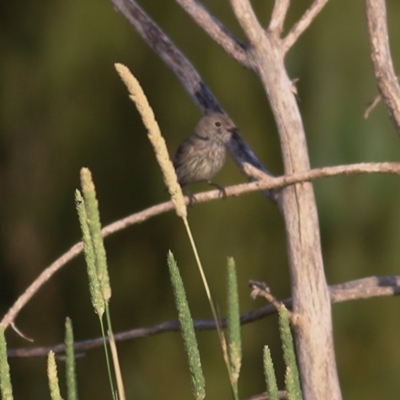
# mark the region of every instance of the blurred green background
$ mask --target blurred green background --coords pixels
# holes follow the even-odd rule
[[[117,61],[126,64],[139,79],[153,107],[172,154],[200,117],[200,113],[174,76],[108,1],[30,1],[0,2],[0,310],[2,315],[41,271],[81,238],[74,205],[74,191],[79,185],[79,171],[82,166],[90,167],[96,184],[103,225],[168,199],[143,125],[112,65]],[[362,119],[366,105],[377,93],[372,72],[363,3],[332,0],[288,55],[287,65],[291,78],[298,78],[299,106],[303,115],[312,167],[368,161],[395,161],[399,159],[400,141],[383,106],[379,104],[368,120]],[[327,279],[332,284],[374,275],[399,274],[400,203],[398,178],[382,176],[356,176],[315,182]],[[214,296],[223,315],[225,311],[225,273],[227,256],[233,256],[237,263],[242,312],[264,305],[264,301],[249,299],[248,279],[265,280],[279,299],[291,295],[283,221],[276,207],[257,193],[201,205],[189,209],[189,218]],[[167,251],[171,248],[182,271],[194,318],[210,318],[210,312],[182,223],[172,212],[128,229],[106,239],[113,294],[111,305],[115,332],[146,326],[177,318],[165,263]],[[264,164],[277,175],[283,173],[277,131],[264,93],[256,77],[227,56],[173,1],[155,1],[141,2],[144,8],[190,59]],[[392,398],[400,393],[400,315],[397,297],[333,305],[334,330],[338,369],[345,399]],[[82,255],[59,271],[39,292],[17,318],[17,326],[36,341],[30,344],[10,330],[6,334],[10,347],[32,347],[62,342],[65,316],[72,317],[77,341],[99,336],[99,327],[90,305],[84,261]],[[166,334],[119,344],[128,399],[162,399],[191,398],[189,374],[179,333]],[[283,372],[276,316],[243,327],[244,357],[240,388],[241,398],[263,391],[262,346],[270,344],[281,385]],[[45,358],[11,359],[12,378],[16,399],[48,399]],[[229,398],[229,385],[214,332],[200,332],[199,339],[209,398]],[[78,361],[78,379],[81,399],[110,398],[101,348],[88,353]],[[392,0],[387,1],[392,54],[396,66],[400,65],[400,2]],[[243,38],[227,1],[204,1],[230,29]],[[245,181],[230,158],[216,181],[226,186]],[[297,19],[310,2],[298,0],[291,8],[286,28]],[[272,1],[253,1],[261,21],[266,25]],[[194,191],[208,189],[200,184]]]

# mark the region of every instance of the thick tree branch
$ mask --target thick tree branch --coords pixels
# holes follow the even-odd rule
[[[373,65],[374,73],[378,88],[382,98],[395,125],[398,134],[400,134],[400,87],[394,69],[390,51],[387,24],[386,7],[385,0],[366,0],[365,3],[368,26],[369,39],[371,51],[371,57]]]
[[[303,393],[306,400],[341,400],[341,395],[335,358],[332,327],[331,308],[323,264],[318,217],[313,189],[311,183],[303,183],[284,188],[279,198],[279,205],[285,220],[288,253],[293,299],[293,311],[298,321],[295,332],[296,346]],[[260,33],[260,27],[253,14],[248,0],[231,0],[237,18],[252,46],[251,51],[255,66],[271,106],[279,133],[285,174],[289,175],[309,170],[309,158],[304,128],[296,99],[292,91],[292,84],[285,67],[285,48],[272,32]],[[296,38],[307,25],[307,18],[303,18],[291,37]],[[325,4],[323,1],[314,4]],[[308,17],[308,22],[313,18]]]
[[[240,42],[221,22],[217,19],[197,0],[176,0],[179,5],[190,15],[197,25],[199,25],[209,36],[225,50],[225,52],[242,64],[250,68],[250,63],[248,58],[247,51],[245,44]]]
[[[187,59],[170,40],[165,34],[138,5],[135,0],[111,0],[115,6],[124,16],[137,31],[145,41],[173,72],[175,74],[201,111],[205,113],[212,111],[219,112],[223,112],[222,108],[213,95],[203,82],[200,76]]]
[[[392,296],[400,294],[400,276],[373,276],[335,285],[329,286],[330,296],[332,303],[338,303],[363,299],[368,299],[377,297]],[[123,341],[142,338],[169,332],[180,330],[179,321],[167,321],[145,328],[138,328],[123,332],[117,333],[114,338],[118,341]],[[64,343],[53,346],[30,348],[9,349],[7,354],[11,357],[25,357],[46,356],[51,349],[56,353],[63,353],[65,349]],[[244,325],[258,320],[277,312],[275,305],[270,304],[246,313],[241,316],[241,324]],[[103,337],[90,340],[75,342],[75,350],[80,352],[103,346]],[[215,330],[215,322],[212,320],[194,320],[194,325],[197,330]],[[286,299],[281,302],[288,308],[292,308],[292,299]],[[222,318],[222,325],[226,327],[226,320]]]
[[[264,34],[264,30],[260,24],[253,10],[249,0],[230,0],[233,10],[239,23],[247,37],[251,45],[254,46],[261,41]]]
[[[309,7],[301,18],[293,27],[283,41],[283,47],[282,49],[285,54],[293,46],[303,32],[309,27],[312,22],[317,16],[329,0],[315,0],[311,6]]]
[[[241,184],[225,188],[227,197],[231,197],[238,196],[243,194],[266,189],[276,189],[297,183],[319,178],[366,173],[393,174],[400,175],[400,163],[362,163],[351,165],[328,167],[312,170],[290,176],[285,176],[274,178],[270,177],[259,170],[252,168],[249,173],[253,175],[258,179],[263,179],[256,182]],[[22,309],[45,283],[59,270],[83,251],[83,247],[81,242],[74,245],[65,253],[44,270],[18,299],[3,318],[0,325],[6,329],[15,319]],[[103,238],[123,230],[133,225],[141,223],[157,215],[173,210],[175,208],[171,200],[148,208],[117,221],[103,228],[102,231]],[[219,190],[214,190],[194,195],[195,204],[206,202],[219,199],[221,194]],[[185,197],[186,204],[189,204],[189,199]]]
[[[348,301],[378,297],[391,296],[400,294],[400,276],[371,276],[373,277],[364,278],[335,285],[330,286],[330,297],[332,303],[338,303]]]

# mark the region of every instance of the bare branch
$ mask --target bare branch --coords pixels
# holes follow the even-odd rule
[[[335,285],[329,286],[330,296],[332,303],[338,303],[363,299],[368,299],[377,297],[392,296],[400,294],[400,276],[373,276]],[[142,338],[173,331],[180,331],[179,321],[166,321],[146,328],[138,328],[123,332],[118,333],[114,336],[117,341],[123,341]],[[51,349],[56,353],[63,353],[65,349],[64,343],[53,346],[30,348],[25,348],[9,349],[7,354],[11,357],[25,357],[46,356]],[[275,305],[270,304],[247,313],[241,315],[241,324],[247,324],[276,313],[277,311]],[[80,352],[103,346],[103,337],[75,343],[75,350]],[[215,322],[212,320],[194,320],[194,325],[197,330],[215,330]],[[288,298],[281,302],[288,308],[292,308],[292,299]],[[226,325],[226,320],[222,318],[221,323],[224,328]]]
[[[243,137],[237,130],[232,135],[231,140],[227,143],[227,148],[237,165],[250,181],[254,180],[252,177],[246,174],[245,165],[249,164],[262,171],[268,176],[273,177],[273,174],[262,164],[249,146],[248,146]],[[276,202],[277,198],[275,194],[269,190],[264,190],[263,195],[271,200],[271,201]]]
[[[83,249],[81,241],[73,246],[65,253],[42,272],[16,301],[3,318],[0,324],[4,329],[8,327],[14,321],[18,314],[22,309],[37,292],[54,274],[71,260],[81,253]]]
[[[383,163],[362,163],[329,167],[318,168],[290,175],[286,175],[274,178],[269,176],[249,165],[245,167],[248,173],[256,177],[260,180],[258,184],[264,188],[264,181],[270,189],[279,188],[301,182],[304,182],[320,178],[327,177],[341,176],[342,175],[346,176],[367,173],[391,174],[396,175],[400,175],[400,163],[394,162],[385,162]]]
[[[276,299],[276,298],[271,292],[270,288],[263,282],[251,280],[248,285],[252,288],[251,295],[250,295],[252,299],[256,299],[258,297],[262,297],[275,307],[276,311],[278,311],[282,304],[281,302]]]
[[[263,393],[252,396],[246,400],[269,400],[270,398],[269,394],[265,392]],[[284,400],[282,399],[287,399],[287,392],[283,390],[279,391],[278,392],[278,398]]]
[[[285,20],[290,4],[290,0],[275,0],[275,2],[271,17],[271,20],[268,29],[269,31],[274,32],[277,38],[280,38],[283,30]]]
[[[311,6],[309,7],[301,18],[293,27],[283,41],[283,53],[285,54],[294,44],[298,39],[303,32],[309,27],[312,22],[317,16],[329,0],[315,0]]]
[[[34,340],[26,335],[21,331],[18,328],[15,323],[16,322],[11,322],[10,325],[15,332],[21,337],[30,342],[33,342]]]
[[[227,28],[206,9],[206,7],[196,0],[176,0],[179,5],[190,15],[197,25],[198,25],[217,43],[231,56],[245,66],[250,67],[251,65],[248,58],[246,45],[238,40]]]
[[[400,294],[400,276],[371,276],[373,277],[364,278],[336,285],[330,286],[330,295],[332,303],[338,303],[348,301],[363,299],[367,299],[375,297],[391,296]]]
[[[175,74],[194,101],[197,106],[201,109],[202,113],[206,113],[210,111],[223,112],[222,108],[210,91],[204,84],[201,78],[194,68],[186,58],[170,40],[165,34],[138,5],[135,0],[111,0],[117,8],[131,24],[154,51]]]
[[[261,40],[264,34],[264,30],[260,24],[253,10],[249,0],[230,0],[233,9],[237,19],[250,43],[253,46]]]
[[[381,100],[381,96],[378,94],[368,106],[366,109],[364,113],[364,118],[367,119],[372,111],[377,105]]]
[[[280,307],[284,305],[284,303],[278,300],[271,292],[270,288],[264,282],[251,280],[248,285],[252,288],[251,294],[251,298],[263,297],[265,299],[272,305],[273,305],[276,311],[279,312]],[[288,309],[285,311],[287,311],[291,324],[293,328],[298,326],[299,318],[293,312]]]
[[[387,24],[386,9],[385,0],[365,0],[366,14],[367,15],[369,39],[371,51],[371,57],[373,65],[375,77],[379,91],[391,117],[399,134],[400,134],[400,87],[394,69],[390,51]]]
[[[379,104],[382,99],[380,94],[378,94],[368,105],[364,113],[364,118],[367,119],[374,108]],[[396,76],[397,81],[399,81],[399,76]]]
[[[227,197],[233,197],[252,192],[268,189],[275,189],[294,184],[319,178],[366,173],[372,173],[400,175],[400,163],[362,163],[351,165],[328,167],[306,171],[302,173],[273,178],[259,170],[254,170],[258,172],[257,179],[267,178],[256,182],[241,184],[225,188]],[[80,242],[74,245],[65,253],[42,272],[18,299],[3,318],[0,324],[2,327],[6,328],[14,321],[18,314],[34,295],[56,272],[82,252],[83,248],[82,243]],[[157,215],[173,210],[175,208],[171,200],[148,208],[144,210],[117,221],[103,228],[102,231],[103,238],[116,233],[133,225],[141,223]],[[199,204],[208,201],[220,199],[221,194],[218,189],[193,195],[195,204]],[[189,205],[190,199],[185,196],[185,203]]]

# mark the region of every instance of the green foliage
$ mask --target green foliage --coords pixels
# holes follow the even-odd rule
[[[290,323],[289,314],[284,305],[282,304],[279,308],[279,325],[282,344],[283,355],[286,367],[285,378],[286,394],[286,398],[290,400],[302,400],[301,388],[299,375],[297,367],[295,352],[293,342],[293,337],[290,328]],[[272,400],[279,400],[279,395],[276,377],[271,356],[270,349],[265,345],[263,356],[264,372],[266,383],[268,398]]]
[[[3,327],[0,327],[0,386],[1,396],[2,400],[12,400],[13,398],[11,381],[10,376],[10,370],[7,358],[7,348],[4,329]]]
[[[168,252],[168,265],[170,273],[170,277],[174,294],[176,307],[178,311],[178,317],[180,322],[182,335],[184,343],[185,350],[188,357],[188,362],[192,380],[192,390],[195,398],[200,400],[205,397],[205,382],[201,364],[200,356],[192,319],[182,280],[179,271],[178,267],[172,253]]]
[[[233,258],[228,258],[227,279],[227,334],[228,340],[229,370],[231,382],[233,386],[236,398],[238,395],[238,389],[237,385],[240,372],[242,355],[240,325],[240,317],[239,302],[236,270],[236,266]]]
[[[54,400],[62,400],[62,397],[61,397],[59,385],[57,373],[57,368],[55,360],[55,356],[53,351],[48,352],[48,358],[47,371],[49,386],[51,399]]]
[[[87,217],[85,202],[79,190],[76,190],[75,195],[75,202],[82,233],[82,238],[89,282],[89,287],[92,304],[96,314],[100,317],[103,315],[105,307],[105,302],[102,295],[97,274],[96,261],[92,239],[88,223],[88,215]]]
[[[281,305],[279,309],[279,320],[280,334],[282,342],[283,355],[286,366],[285,382],[286,386],[287,394],[289,400],[298,400],[302,399],[299,374],[297,366],[292,334],[290,328],[290,321],[288,312],[284,305]]]
[[[266,383],[267,391],[270,400],[279,400],[278,388],[276,378],[275,372],[269,347],[265,345],[264,350],[264,355],[263,360],[264,368],[264,372]]]
[[[66,357],[66,366],[65,370],[66,376],[67,398],[69,400],[78,400],[77,388],[76,373],[75,359],[74,344],[73,329],[71,320],[68,318],[66,318],[65,327],[65,335]]]
[[[114,382],[111,371],[111,365],[107,346],[106,335],[106,331],[102,317],[105,310],[106,313],[107,331],[110,342],[115,344],[108,304],[111,297],[111,289],[108,271],[105,248],[101,231],[100,214],[94,185],[90,171],[86,168],[81,168],[81,183],[83,195],[77,190],[75,194],[75,200],[81,228],[86,262],[92,303],[95,313],[98,314],[103,339],[105,356],[111,392],[114,399],[116,399],[116,392],[114,389]],[[111,350],[113,357],[113,364],[118,386],[118,395],[120,400],[125,400],[125,391],[123,385],[118,356],[116,346],[112,346]]]
[[[94,185],[90,171],[86,168],[81,168],[81,183],[84,201],[84,204],[87,216],[86,220],[90,234],[93,250],[99,286],[104,300],[106,303],[111,297],[111,289],[109,279],[106,256],[103,238],[101,234],[101,227],[98,203]]]

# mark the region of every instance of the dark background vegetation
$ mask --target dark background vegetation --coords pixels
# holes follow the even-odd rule
[[[81,238],[74,206],[74,190],[79,186],[79,171],[82,166],[90,167],[96,184],[103,225],[168,199],[143,125],[112,65],[116,62],[125,63],[139,79],[153,107],[172,154],[201,116],[172,73],[158,59],[108,0],[34,1],[0,3],[0,310],[2,315],[45,267]],[[289,55],[287,64],[291,77],[298,78],[299,105],[304,118],[312,167],[367,161],[395,161],[399,159],[400,142],[383,106],[379,105],[366,121],[362,116],[367,103],[376,95],[362,2],[331,1]],[[398,178],[381,176],[357,176],[321,180],[314,184],[318,206],[327,279],[330,285],[367,276],[399,274],[400,207]],[[168,249],[173,250],[182,272],[194,318],[207,318],[211,316],[181,221],[171,212],[128,229],[106,240],[113,293],[111,304],[115,332],[145,326],[177,318],[165,263]],[[279,299],[291,295],[283,223],[277,208],[256,193],[200,205],[189,210],[189,218],[214,296],[224,314],[226,257],[233,256],[237,263],[242,312],[249,311],[265,303],[249,299],[248,279],[265,280]],[[255,76],[224,54],[173,1],[141,1],[144,8],[191,60],[265,165],[276,174],[282,174],[279,141],[266,97]],[[391,398],[400,392],[400,322],[398,298],[383,298],[332,306],[338,369],[345,399]],[[61,270],[31,301],[16,320],[20,329],[36,341],[31,345],[9,329],[7,337],[10,347],[49,345],[62,341],[65,316],[72,317],[77,341],[99,336],[98,322],[91,310],[84,260],[81,256]],[[190,381],[181,339],[176,332],[125,343],[119,345],[128,399],[166,399],[190,398]],[[240,388],[242,397],[263,391],[262,346],[270,344],[281,383],[283,374],[276,316],[243,327],[244,357]],[[48,399],[45,358],[10,360],[16,399]],[[229,398],[229,388],[215,333],[201,332],[199,338],[209,398]],[[109,398],[103,353],[102,348],[88,353],[77,361],[81,399]],[[400,65],[400,2],[387,0],[391,44],[395,65]],[[226,0],[205,2],[230,29],[242,36]],[[230,158],[216,181],[227,186],[245,181]],[[253,1],[261,21],[267,22],[272,1]],[[288,20],[295,21],[310,1],[295,1]]]

